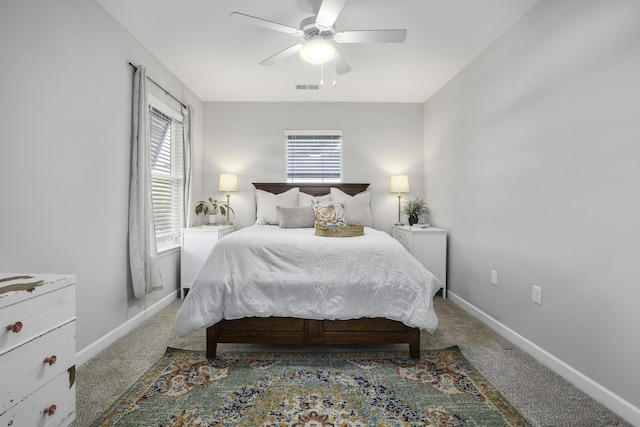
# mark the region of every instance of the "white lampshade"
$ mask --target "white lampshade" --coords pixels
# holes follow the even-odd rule
[[[397,175],[391,177],[390,188],[390,192],[395,193],[406,193],[410,191],[408,177],[407,175]]]
[[[237,191],[238,186],[237,181],[237,176],[234,174],[220,174],[219,183],[219,191],[229,192],[233,191]]]
[[[300,52],[300,56],[306,61],[315,64],[322,64],[327,62],[334,58],[336,52],[334,47],[330,44],[324,41],[311,41],[302,46]]]

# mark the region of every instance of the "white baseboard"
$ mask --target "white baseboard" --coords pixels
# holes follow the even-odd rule
[[[506,326],[449,290],[448,295],[453,302],[494,330],[506,339],[570,382],[582,391],[620,416],[633,425],[640,425],[640,409],[601,385],[529,340]]]
[[[80,367],[87,362],[128,333],[176,300],[177,296],[176,293],[171,293],[145,310],[103,336],[80,351],[76,355],[76,367]]]

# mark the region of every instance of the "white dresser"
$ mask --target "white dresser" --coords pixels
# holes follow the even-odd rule
[[[447,289],[446,282],[447,246],[447,231],[441,228],[431,227],[424,228],[405,226],[394,226],[392,232],[392,236],[397,240],[417,259],[430,271],[439,279],[442,285],[442,297],[446,298]]]
[[[75,276],[28,274],[0,274],[0,426],[26,427],[39,426],[56,427],[70,425],[75,418],[76,409],[75,362]]]
[[[181,298],[184,298],[186,289],[190,289],[196,276],[205,262],[217,241],[235,230],[235,225],[222,225],[218,226],[202,226],[183,229],[182,234],[181,263]]]

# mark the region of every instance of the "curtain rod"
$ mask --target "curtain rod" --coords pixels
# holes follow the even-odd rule
[[[187,108],[187,105],[186,105],[179,99],[171,93],[169,92],[159,84],[149,77],[146,78],[158,87],[165,92],[165,94],[169,96],[179,103],[182,107]],[[128,64],[136,71],[138,67],[130,62]]]

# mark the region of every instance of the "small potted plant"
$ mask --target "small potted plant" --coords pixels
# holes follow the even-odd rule
[[[412,226],[418,222],[421,215],[426,215],[430,212],[425,198],[421,196],[407,199],[404,203],[402,212],[408,216],[409,224]]]
[[[227,215],[227,210],[235,215],[235,213],[231,207],[225,202],[210,198],[206,201],[199,201],[195,207],[195,211],[196,215],[203,214],[208,216],[209,224],[214,224],[217,222],[216,215],[218,214],[218,210],[222,215]]]

